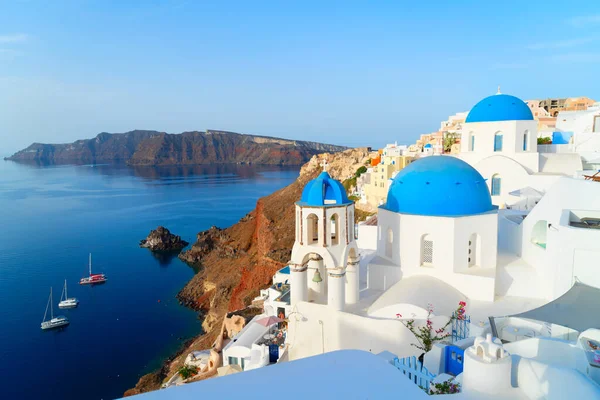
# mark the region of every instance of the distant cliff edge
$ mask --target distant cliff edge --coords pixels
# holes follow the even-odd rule
[[[99,134],[93,139],[79,140],[69,144],[47,144],[35,143],[4,160],[49,164],[83,164],[106,163],[126,163],[130,165],[184,165],[224,163],[236,163],[282,165],[302,165],[317,153],[343,151],[347,147],[312,142],[242,134],[232,132],[209,130],[205,132],[186,132],[178,134],[171,134],[155,131],[136,130],[125,133],[112,134],[104,132]]]

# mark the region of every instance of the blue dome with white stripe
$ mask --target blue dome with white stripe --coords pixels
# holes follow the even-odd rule
[[[353,203],[348,198],[344,187],[340,182],[330,177],[328,173],[324,171],[315,179],[307,183],[303,190],[299,204],[306,206],[324,206],[345,205]]]
[[[465,121],[466,123],[481,122],[513,121],[514,120],[534,120],[533,114],[527,104],[520,99],[514,96],[503,94],[497,94],[485,98],[476,104],[470,111]]]
[[[399,213],[429,216],[453,217],[480,214],[497,209],[492,204],[491,197],[485,180],[477,170],[467,163],[453,156],[429,156],[415,161],[400,171],[393,180],[388,193],[386,205],[380,206],[387,210]]]

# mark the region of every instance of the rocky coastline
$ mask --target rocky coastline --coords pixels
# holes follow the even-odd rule
[[[147,238],[140,241],[140,247],[149,249],[154,252],[175,252],[180,251],[187,246],[189,243],[181,239],[181,237],[173,234],[166,228],[160,225],[157,229],[151,231]]]
[[[299,200],[304,185],[322,171],[321,164],[325,157],[329,164],[328,171],[334,178],[342,180],[352,176],[358,168],[368,161],[368,152],[366,148],[348,150],[334,154],[322,154],[314,157],[302,167],[298,179],[286,187],[258,200],[255,208],[237,223],[225,229],[213,227],[198,234],[196,242],[187,250],[180,253],[179,258],[197,270],[196,274],[177,295],[178,300],[184,305],[198,311],[203,321],[202,325],[204,333],[196,338],[191,345],[178,356],[171,357],[160,370],[142,377],[136,386],[126,393],[133,394],[159,389],[161,381],[176,372],[186,354],[191,350],[211,348],[224,318],[228,312],[245,308],[258,295],[259,290],[270,285],[273,275],[289,261],[295,237],[295,202]]]

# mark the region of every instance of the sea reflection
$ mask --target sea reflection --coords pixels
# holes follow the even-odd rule
[[[117,177],[130,176],[140,178],[154,184],[181,184],[192,185],[199,182],[204,184],[239,179],[261,179],[265,173],[283,173],[299,170],[299,166],[263,165],[249,164],[214,164],[192,165],[160,166],[131,166],[124,163],[98,164],[93,165],[87,164],[57,164],[37,162],[5,161],[20,169],[24,167],[32,169],[65,168],[75,168],[77,174],[99,174],[106,177]]]
[[[160,266],[163,267],[168,267],[171,263],[171,261],[177,257],[179,253],[179,251],[160,251],[158,252],[151,252],[151,253],[155,260],[157,260]]]

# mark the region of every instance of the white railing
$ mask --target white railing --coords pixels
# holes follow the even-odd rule
[[[545,145],[537,145],[537,149],[539,153],[571,153],[575,152],[575,149],[573,144],[549,144]]]

